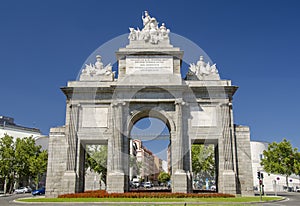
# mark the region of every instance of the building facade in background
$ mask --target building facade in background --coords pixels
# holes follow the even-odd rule
[[[259,190],[259,181],[257,177],[257,173],[258,171],[262,173],[264,178],[263,179],[264,190],[273,192],[277,191],[278,192],[287,191],[286,182],[286,178],[284,175],[274,174],[270,174],[264,171],[264,170],[260,163],[262,158],[263,158],[263,152],[264,150],[268,150],[268,142],[258,141],[251,141],[252,166],[253,176],[253,185],[255,190]],[[300,188],[300,181],[299,176],[293,175],[292,175],[288,178],[289,180],[289,187],[294,188],[295,190],[296,187]]]
[[[36,128],[32,128],[19,125],[18,125],[14,122],[14,118],[9,117],[5,116],[0,116],[0,137],[2,137],[6,134],[13,137],[14,139],[19,138],[32,137],[35,139],[36,145],[40,145],[42,148],[42,150],[47,150],[48,148],[49,141],[49,137],[42,134],[40,130]]]
[[[31,128],[19,125],[18,125],[15,123],[13,118],[4,116],[0,116],[0,137],[3,137],[5,133],[6,134],[15,138],[20,138],[29,137],[31,136],[36,139],[37,138],[42,136],[41,132],[39,129],[35,128]]]
[[[164,171],[163,168],[163,161],[152,152],[143,145],[141,140],[137,140],[132,140],[133,144],[130,145],[132,145],[131,154],[136,157],[136,162],[133,163],[135,164],[130,165],[130,166],[135,169],[131,169],[132,172],[133,173],[129,175],[133,178],[137,178],[141,180],[139,181],[145,182],[150,181],[155,184],[158,183],[158,177],[159,173]]]

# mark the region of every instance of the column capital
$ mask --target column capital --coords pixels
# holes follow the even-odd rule
[[[75,109],[76,107],[79,108],[81,107],[81,104],[77,103],[79,104],[70,104],[69,107],[72,108],[74,107]]]
[[[184,102],[182,98],[179,98],[175,99],[175,100],[174,104],[177,105],[186,105],[186,104],[185,100]]]
[[[218,104],[222,107],[229,107],[227,106],[232,107],[232,102],[226,102]]]
[[[113,107],[124,106],[126,105],[126,102],[125,101],[117,100],[118,101],[114,101],[111,103]]]

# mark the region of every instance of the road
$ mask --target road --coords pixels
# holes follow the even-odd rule
[[[282,196],[287,198],[286,200],[278,202],[270,203],[265,203],[260,205],[267,206],[291,206],[300,205],[300,193],[290,192],[288,193],[282,193],[278,194],[278,196]]]
[[[54,206],[52,205],[58,206],[83,205],[87,205],[87,203],[54,203],[56,204],[50,203],[17,203],[12,201],[18,198],[28,197],[31,197],[31,194],[15,194],[13,195],[4,197],[0,197],[0,206],[22,206],[31,205],[36,206],[40,205],[47,206]],[[251,204],[246,204],[248,205],[267,206],[292,206],[299,205],[300,201],[300,193],[297,193],[292,192],[288,193],[282,193],[278,194],[278,196],[282,196],[287,198],[286,200],[278,202],[271,203]],[[100,203],[91,204],[93,203],[88,203],[89,206],[96,205],[94,206],[104,205]]]
[[[0,205],[3,206],[13,206],[18,204],[14,204],[12,201],[18,198],[24,197],[28,197],[33,196],[29,193],[30,194],[26,193],[28,194],[16,194],[5,196],[1,196],[0,199]],[[20,205],[19,203],[18,205]]]

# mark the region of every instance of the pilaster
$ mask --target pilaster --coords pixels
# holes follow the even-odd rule
[[[172,174],[172,192],[178,192],[187,193],[188,191],[188,177],[186,172],[184,169],[184,148],[182,120],[183,114],[183,105],[185,105],[185,103],[181,98],[175,100],[176,125],[176,138],[174,142],[171,147],[175,147],[172,150],[172,164],[177,167],[173,169],[176,173]]]
[[[108,153],[110,153],[110,155],[108,155],[109,160],[107,161],[112,164],[108,171],[107,178],[107,191],[110,193],[123,193],[126,188],[125,179],[126,181],[125,175],[122,158],[123,160],[123,143],[124,145],[123,136],[123,108],[126,104],[127,103],[121,101],[117,101],[112,103],[112,110],[113,132],[113,136],[109,141]]]
[[[233,135],[231,126],[232,126],[231,118],[232,118],[230,109],[230,105],[227,103],[221,105],[222,130],[222,137],[219,141],[219,159],[220,163],[218,173],[219,171],[218,178],[218,192],[224,193],[235,194],[237,193],[236,181],[237,183],[235,167],[233,159],[234,158],[233,154],[235,150],[234,151],[233,144]]]
[[[67,126],[66,124],[67,138],[67,153],[66,170],[64,174],[63,183],[63,189],[64,193],[74,193],[76,192],[77,176],[76,172],[77,152],[77,144],[78,138],[77,140],[78,122],[79,109],[80,105],[79,104],[77,105],[73,104],[75,105],[70,105],[69,110],[69,121]]]

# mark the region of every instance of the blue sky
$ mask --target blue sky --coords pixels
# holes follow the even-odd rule
[[[41,1],[37,0],[2,0],[0,4],[0,48],[1,88],[0,115],[15,117],[16,124],[40,128],[44,134],[48,134],[50,127],[63,125],[65,117],[65,97],[59,88],[66,85],[67,81],[75,80],[79,70],[89,55],[102,44],[117,36],[128,32],[128,27],[142,27],[141,16],[143,11],[147,10],[161,22],[165,22],[172,32],[190,39],[203,49],[217,65],[222,79],[231,79],[233,84],[240,87],[233,100],[235,123],[251,126],[251,140],[274,141],[281,141],[284,136],[298,148],[300,144],[300,111],[299,107],[300,101],[299,83],[300,65],[299,61],[300,49],[300,2],[296,0],[247,0],[167,1],[146,1],[140,0],[136,1],[62,0]]]

